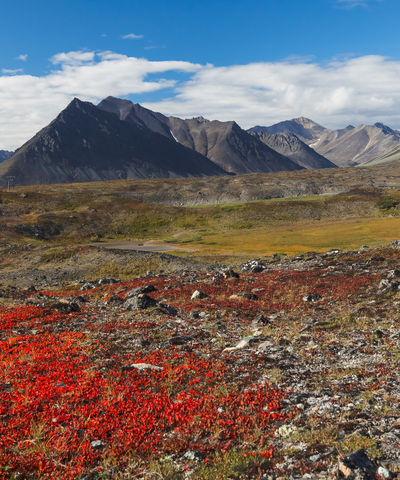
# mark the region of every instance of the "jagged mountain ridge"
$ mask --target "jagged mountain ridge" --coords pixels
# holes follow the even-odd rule
[[[145,126],[151,130],[156,131],[205,156],[229,173],[239,174],[255,172],[270,172],[284,170],[293,170],[302,168],[301,166],[272,149],[239,127],[236,122],[230,122],[210,121],[200,117],[189,119],[182,119],[175,117],[167,117],[160,113],[154,112],[132,102],[112,97],[108,97],[99,103],[98,107],[118,115],[121,120],[127,121],[133,124]]]
[[[317,152],[302,141],[293,133],[269,133],[261,131],[256,131],[252,130],[251,134],[257,137],[264,143],[276,151],[289,158],[305,168],[310,169],[333,168],[338,168],[335,164]]]
[[[374,125],[361,125],[357,127],[350,125],[343,129],[333,130],[324,127],[304,117],[294,119],[278,123],[268,127],[253,127],[250,131],[269,133],[290,133],[294,134],[301,140],[322,155],[339,166],[352,166],[365,164],[383,155],[400,144],[400,133],[381,123],[377,123]]]
[[[8,175],[14,175],[16,184],[35,184],[118,179],[118,178],[179,177],[217,175],[227,174],[226,172],[202,155],[144,127],[122,121],[113,114],[95,107],[93,104],[75,99],[49,124],[0,165],[0,179]]]

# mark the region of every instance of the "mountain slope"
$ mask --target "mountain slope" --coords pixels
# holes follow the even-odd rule
[[[130,122],[131,124],[144,126],[165,136],[205,156],[228,172],[238,174],[256,172],[265,172],[285,170],[293,170],[301,168],[299,165],[275,151],[255,137],[250,135],[233,122],[210,121],[200,117],[185,120],[175,117],[167,117],[159,113],[152,111],[132,102],[112,97],[108,97],[97,106],[115,114],[121,119]]]
[[[400,135],[396,132],[383,124],[377,123],[373,126],[365,125],[361,125],[348,131],[341,136],[325,144],[318,142],[312,146],[320,153],[336,163],[347,165],[356,165],[365,164],[386,153],[400,144]]]
[[[174,140],[168,124],[168,118],[162,114],[145,108],[139,104],[135,104],[128,100],[118,98],[110,96],[98,103],[97,107],[105,111],[116,114],[121,120],[124,120],[141,127],[146,127],[152,131],[163,135],[172,140]]]
[[[366,163],[375,159],[383,155],[400,144],[400,135],[398,131],[393,130],[389,127],[381,123],[377,123],[371,126],[367,125],[361,125],[357,127],[350,125],[346,128],[335,130],[328,129],[304,117],[278,123],[269,127],[254,127],[249,131],[256,132],[260,132],[272,134],[277,133],[289,133],[294,134],[302,141],[311,147],[317,152],[336,164],[340,166],[352,166]]]
[[[273,134],[260,131],[253,131],[252,134],[258,138],[264,143],[276,151],[289,158],[301,166],[308,169],[335,168],[338,167],[329,160],[316,152],[316,151],[303,142],[295,135],[291,133]]]
[[[182,144],[199,152],[212,160],[226,171],[234,173],[267,172],[286,170],[293,170],[301,168],[299,165],[267,146],[257,138],[247,133],[234,122],[209,121],[201,117],[184,120],[170,116],[169,123],[174,137]]]
[[[248,130],[249,132],[274,134],[285,133],[291,133],[297,136],[302,141],[307,144],[311,143],[321,136],[327,129],[326,128],[307,118],[303,117],[293,119],[281,122],[268,127],[262,126],[257,126]]]
[[[13,152],[5,150],[0,150],[0,162],[1,162],[5,160],[11,156]]]
[[[151,130],[118,119],[114,114],[101,110],[90,103],[75,99],[54,120],[0,165],[0,179],[8,175],[15,175],[15,184],[35,184],[116,179],[120,178],[177,177],[212,175],[218,175],[226,173],[207,158]]]
[[[368,166],[383,165],[389,163],[396,162],[400,162],[400,145],[398,145],[391,150],[389,151],[385,154],[366,163],[363,165]]]

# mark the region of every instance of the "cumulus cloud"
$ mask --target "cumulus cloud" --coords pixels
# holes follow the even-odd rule
[[[27,61],[28,57],[28,54],[20,54],[20,55],[16,57],[19,60],[23,61]]]
[[[255,125],[266,125],[299,116],[306,116],[326,126],[336,128],[351,124],[383,122],[395,128],[400,128],[400,97],[399,93],[400,62],[380,56],[368,56],[335,60],[328,64],[322,64],[306,59],[299,59],[217,67],[181,61],[150,61],[144,58],[136,58],[109,51],[99,52],[79,51],[58,53],[52,57],[53,71],[43,76],[36,76],[17,73],[0,75],[0,149],[13,149],[19,146],[54,118],[75,96],[96,103],[108,95],[125,97],[134,94],[137,101],[141,101],[141,94],[149,93],[166,90],[163,100],[142,103],[149,108],[166,114],[187,117],[202,115],[211,119],[236,120],[244,129]]]
[[[205,66],[193,75],[190,80],[177,86],[176,95],[158,102],[148,103],[144,105],[161,112],[178,116],[195,116],[201,114],[209,118],[224,120],[237,120],[242,126],[247,128],[255,125],[266,125],[299,116],[306,116],[325,125],[332,127],[343,127],[350,123],[372,123],[381,120],[395,127],[400,127],[400,88],[398,82],[400,71],[400,63],[380,56],[366,56],[322,65],[315,63],[268,62],[223,67]]]
[[[75,97],[96,103],[108,95],[125,96],[132,94],[142,94],[176,86],[176,80],[163,78],[163,73],[172,71],[193,73],[200,69],[200,65],[182,61],[162,61],[154,62],[141,58],[130,57],[112,52],[100,52],[77,51],[59,53],[51,58],[55,70],[43,76],[36,76],[24,74],[10,75],[0,75],[0,149],[15,149],[31,137],[41,128],[47,124]],[[151,79],[147,78],[151,74]]]
[[[123,39],[142,39],[143,37],[143,35],[139,34],[130,33],[122,36],[120,37]]]
[[[59,53],[53,56],[50,60],[54,65],[60,64],[65,65],[80,65],[89,62],[93,62],[95,56],[95,52],[91,51],[72,51],[67,53],[63,52]]]

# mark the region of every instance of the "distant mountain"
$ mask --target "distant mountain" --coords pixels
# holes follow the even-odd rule
[[[5,150],[0,150],[0,162],[1,162],[5,160],[12,155],[13,152]]]
[[[262,126],[257,126],[247,130],[250,132],[276,134],[287,133],[291,133],[295,135],[306,144],[312,143],[315,139],[319,138],[326,128],[304,117],[300,117],[294,119],[281,122],[268,127]]]
[[[351,166],[364,164],[377,158],[394,148],[400,144],[400,133],[381,123],[377,123],[372,126],[366,125],[362,125],[355,127],[351,125],[343,129],[334,130],[328,129],[304,117],[278,123],[269,127],[254,127],[251,131],[271,133],[290,133],[294,134],[301,140],[311,147],[317,152],[336,164],[340,166]]]
[[[185,120],[173,117],[169,117],[169,122],[173,136],[182,144],[208,157],[226,171],[238,174],[254,172],[270,172],[284,170],[294,170],[302,168],[296,163],[277,152],[239,127],[236,122],[209,121],[201,117]]]
[[[394,162],[400,162],[400,145],[398,145],[392,149],[385,154],[368,162],[363,165],[368,166],[382,165]]]
[[[74,99],[51,123],[20,148],[9,158],[0,164],[0,180],[9,175],[15,176],[15,184],[36,184],[117,179],[119,178],[178,177],[221,175],[227,173],[207,158],[145,127],[122,121],[113,114],[98,108],[90,103]]]
[[[284,170],[293,170],[302,168],[296,163],[267,146],[257,138],[249,134],[232,121],[230,122],[210,121],[200,117],[185,120],[175,117],[167,117],[159,113],[154,112],[131,102],[112,97],[108,97],[98,105],[99,108],[116,114],[122,120],[128,121],[135,125],[140,125],[162,134],[170,139],[174,139],[181,144],[207,157],[227,172],[238,174],[256,172],[270,172]]]
[[[271,134],[266,132],[253,130],[252,135],[256,136],[264,143],[276,151],[287,157],[303,167],[308,169],[337,168],[337,166],[332,162],[318,153],[302,141],[293,133],[277,133]]]
[[[388,152],[400,144],[400,134],[382,124],[378,123],[372,126],[366,125],[361,125],[348,131],[336,139],[330,141],[325,143],[317,142],[311,146],[317,151],[336,163],[344,165],[362,165]]]

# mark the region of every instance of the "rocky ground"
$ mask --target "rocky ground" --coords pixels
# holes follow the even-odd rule
[[[400,241],[383,248],[362,248],[357,252],[330,251],[322,254],[311,253],[292,258],[275,256],[265,260],[254,260],[229,268],[218,265],[176,265],[167,273],[151,273],[130,279],[85,277],[81,270],[76,278],[29,278],[23,289],[5,275],[0,292],[0,479],[44,478],[87,479],[265,479],[400,478],[400,387],[398,382],[400,325]]]

